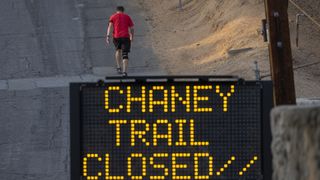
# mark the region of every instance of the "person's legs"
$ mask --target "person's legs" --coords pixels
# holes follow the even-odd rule
[[[123,59],[123,73],[127,73],[128,63],[128,59]]]
[[[117,66],[117,68],[121,68],[122,54],[122,50],[121,49],[117,49],[115,55],[116,62]]]
[[[117,72],[120,73],[121,73],[121,70],[122,56],[121,43],[119,39],[117,38],[113,38],[113,42],[115,46],[116,50],[115,54],[115,58],[117,67]]]
[[[123,65],[123,75],[126,76],[127,74],[128,66],[129,58],[129,54],[131,47],[131,42],[129,38],[124,38],[123,41],[122,51],[123,63],[122,61]]]

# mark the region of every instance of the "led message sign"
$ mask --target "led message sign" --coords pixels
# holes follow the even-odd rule
[[[125,82],[117,83],[106,83],[102,86],[96,86],[92,84],[73,85],[79,88],[76,96],[71,93],[71,97],[77,97],[76,103],[71,101],[71,110],[79,115],[73,115],[71,124],[74,132],[72,136],[73,146],[71,150],[78,152],[72,155],[72,179],[105,179],[109,180],[132,179],[178,179],[182,180],[195,179],[265,179],[264,168],[263,132],[264,124],[262,120],[263,112],[271,109],[263,107],[264,88],[263,83],[253,82],[240,83],[236,82],[141,82],[137,83]]]

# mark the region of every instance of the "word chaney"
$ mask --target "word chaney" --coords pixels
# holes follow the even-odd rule
[[[215,96],[216,101],[218,101],[213,103],[221,103],[222,111],[227,113],[228,109],[228,98],[232,96],[235,91],[235,86],[230,84],[230,88],[227,92],[222,92],[220,85],[196,85],[192,86],[185,86],[184,90],[182,91],[175,86],[149,86],[151,87],[143,86],[140,87],[139,95],[135,95],[131,86],[122,87],[118,86],[109,86],[105,91],[105,109],[110,113],[124,113],[122,112],[130,113],[133,108],[132,103],[139,103],[139,106],[135,106],[134,108],[140,107],[141,112],[145,113],[150,112],[150,113],[154,112],[154,108],[157,106],[161,106],[161,107],[165,113],[173,112],[177,112],[177,104],[179,103],[185,106],[184,111],[188,113],[191,112],[199,113],[206,112],[213,112],[214,110],[213,104],[203,107],[206,101],[210,101]],[[121,98],[125,100],[124,102],[111,103],[112,98]]]

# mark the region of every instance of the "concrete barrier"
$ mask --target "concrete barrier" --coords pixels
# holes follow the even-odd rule
[[[288,106],[284,106],[273,109],[271,115],[271,121],[273,141],[272,143],[273,163],[273,180],[320,180],[320,106],[308,106],[304,107]]]

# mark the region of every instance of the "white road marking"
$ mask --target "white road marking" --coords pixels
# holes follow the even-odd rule
[[[96,82],[100,79],[104,79],[104,76],[98,76],[92,75],[86,74],[88,75],[74,76],[57,76],[51,77],[33,78],[17,79],[1,80],[0,83],[0,90],[18,91],[21,90],[30,90],[38,88],[47,88],[64,87],[68,87],[70,82]]]
[[[0,80],[0,90],[16,91],[23,90],[30,90],[38,88],[47,88],[64,87],[68,87],[71,82],[96,82],[99,80],[103,79],[107,76],[120,76],[115,72],[115,68],[111,67],[94,67],[93,70],[93,74],[89,74],[74,76],[54,76],[50,77],[28,78],[12,79],[4,80]],[[129,75],[139,75],[143,74],[144,76],[153,75],[163,75],[163,72],[159,71],[154,71],[154,69],[148,69],[148,71],[142,71],[134,73],[129,73]]]

